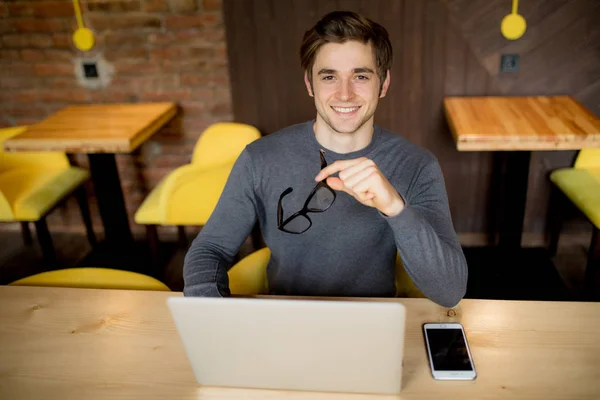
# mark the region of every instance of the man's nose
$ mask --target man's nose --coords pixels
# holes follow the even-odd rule
[[[353,95],[353,90],[351,81],[346,79],[342,79],[341,81],[340,79],[340,84],[338,90],[338,98],[343,101],[347,101],[351,99]]]

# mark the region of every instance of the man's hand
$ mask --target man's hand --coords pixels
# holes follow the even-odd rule
[[[337,161],[321,170],[314,180],[318,182],[326,179],[327,184],[334,190],[343,191],[351,195],[361,203],[367,206],[376,208],[382,213],[391,217],[399,214],[403,209],[405,204],[402,198],[372,160],[364,158]],[[330,177],[337,172],[339,172],[339,177]]]

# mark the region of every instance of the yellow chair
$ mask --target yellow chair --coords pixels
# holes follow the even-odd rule
[[[265,247],[252,253],[241,260],[232,267],[228,272],[230,293],[234,295],[245,295],[268,294],[268,283],[266,270],[271,254],[269,249]],[[397,254],[396,263],[396,296],[408,298],[421,297],[425,297],[419,289],[414,284],[404,268],[401,260],[399,254]]]
[[[190,164],[177,168],[166,177],[151,191],[135,214],[134,219],[136,223],[146,225],[148,239],[153,253],[156,258],[158,240],[157,229],[158,225],[178,226],[181,240],[185,242],[185,232],[183,226],[188,225],[200,226],[205,225],[216,205],[235,162],[247,144],[261,137],[260,133],[255,127],[241,123],[226,122],[213,124],[203,132],[195,146]]]
[[[269,249],[265,247],[250,254],[235,264],[228,272],[230,293],[234,295],[243,295],[268,294],[268,283],[266,271],[271,254]]]
[[[121,270],[102,268],[93,268],[72,268],[49,271],[26,277],[13,282],[9,285],[22,286],[35,286],[58,287],[83,288],[110,289],[137,290],[166,291],[171,291],[165,284],[156,279],[149,276],[133,272]]]
[[[593,286],[595,275],[600,268],[600,237],[599,233],[600,225],[600,149],[584,149],[579,152],[573,168],[564,168],[553,171],[549,176],[554,185],[550,203],[550,243],[549,250],[552,255],[556,253],[561,229],[564,218],[564,209],[569,206],[569,201],[586,216],[593,226],[592,239],[588,254],[588,258],[585,276],[585,292],[589,294]]]
[[[52,263],[55,259],[55,252],[46,222],[45,217],[73,193],[77,198],[86,228],[89,241],[92,245],[96,243],[88,208],[87,198],[83,184],[89,177],[89,173],[84,169],[71,166],[67,157],[64,153],[56,152],[18,152],[12,153],[3,151],[3,145],[4,141],[23,132],[27,127],[10,128],[0,129],[0,222],[21,222],[23,236],[26,244],[31,244],[31,237],[29,229],[29,222],[35,222],[37,236],[45,258]]]

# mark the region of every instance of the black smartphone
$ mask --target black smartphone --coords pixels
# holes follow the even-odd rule
[[[471,380],[475,379],[477,375],[465,334],[464,329],[460,323],[427,323],[423,325],[424,334],[430,366],[434,379],[443,380]]]

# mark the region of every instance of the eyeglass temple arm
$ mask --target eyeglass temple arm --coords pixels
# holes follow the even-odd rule
[[[320,152],[321,169],[325,169],[323,168],[327,167],[327,163],[325,158],[324,155],[325,151],[321,149]]]
[[[280,226],[283,221],[283,213],[284,211],[282,205],[282,201],[284,197],[293,191],[293,188],[289,187],[281,194],[278,202],[277,219],[278,226]]]

